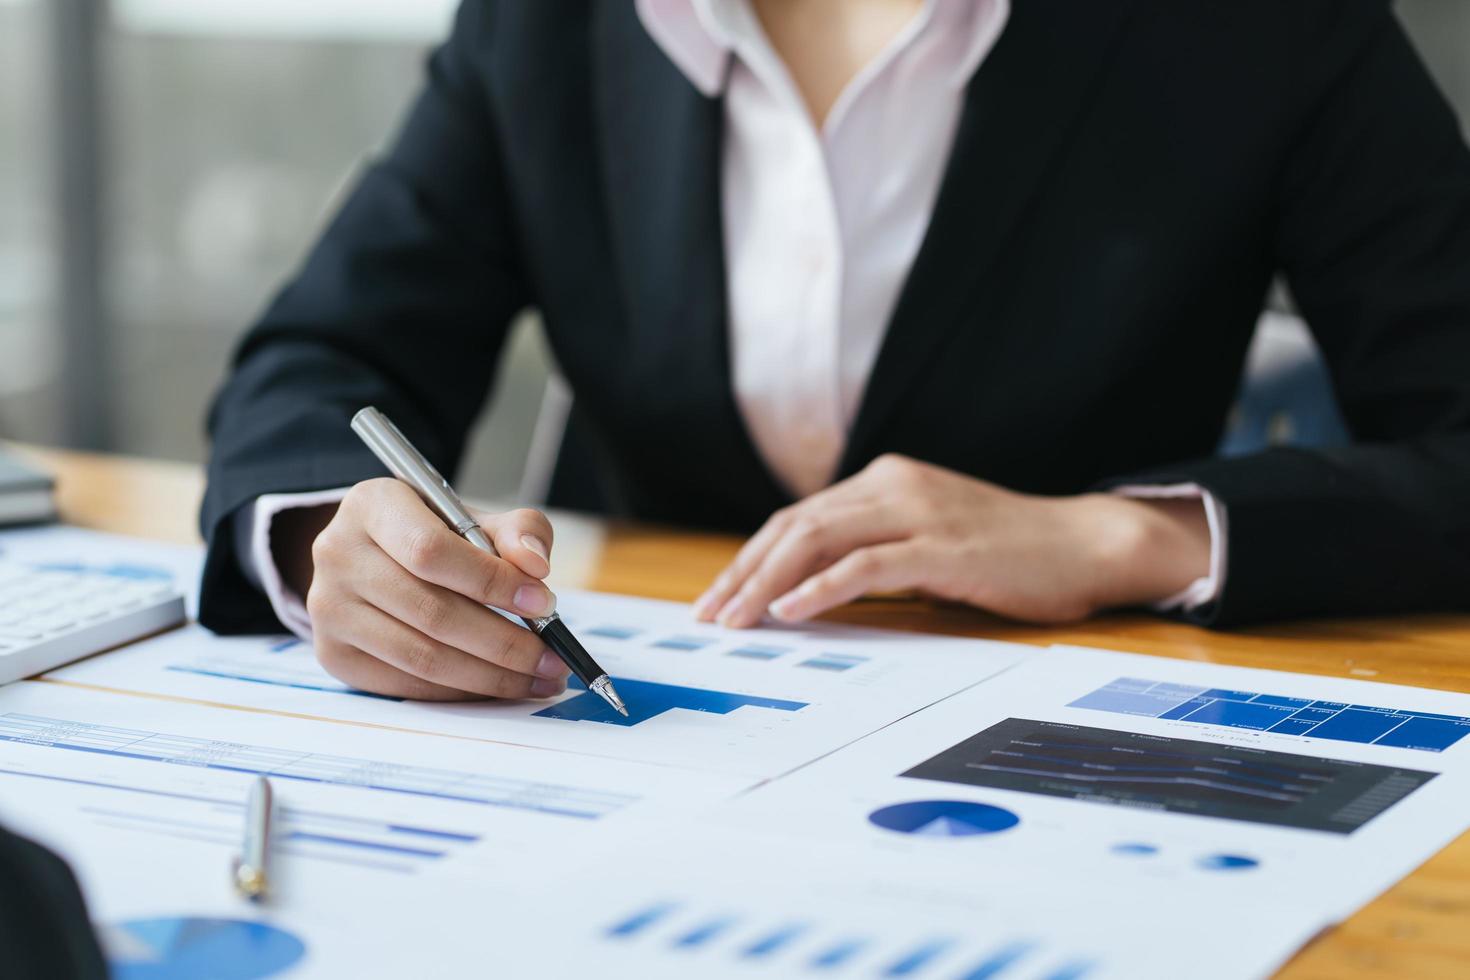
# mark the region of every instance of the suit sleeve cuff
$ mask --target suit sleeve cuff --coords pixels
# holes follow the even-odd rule
[[[311,642],[312,634],[310,618],[303,598],[287,587],[276,564],[271,547],[270,531],[274,517],[285,510],[339,503],[347,495],[348,487],[309,492],[264,494],[240,511],[234,522],[235,545],[242,572],[248,581],[264,593],[278,619],[293,633],[307,642]]]
[[[1200,610],[1218,601],[1224,587],[1227,563],[1227,513],[1216,497],[1197,483],[1176,483],[1162,485],[1130,484],[1113,487],[1111,492],[1134,499],[1196,499],[1202,502],[1210,535],[1210,554],[1207,574],[1196,579],[1180,591],[1154,604],[1151,608],[1163,612],[1177,611],[1192,612]]]

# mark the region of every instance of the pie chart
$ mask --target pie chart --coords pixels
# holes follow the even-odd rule
[[[900,803],[881,808],[869,814],[869,821],[876,826],[891,831],[925,837],[962,837],[990,834],[1006,830],[1018,824],[1020,820],[1016,814],[1004,808],[975,802],[947,800],[927,800]]]
[[[259,980],[274,977],[304,958],[306,947],[295,935],[262,922],[221,918],[167,917],[124,921],[106,932],[112,980]]]

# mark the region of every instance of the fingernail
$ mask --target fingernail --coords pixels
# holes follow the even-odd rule
[[[718,613],[717,621],[721,626],[730,627],[742,611],[744,601],[738,596],[726,604]]]
[[[541,617],[549,615],[555,608],[555,597],[545,586],[538,584],[528,584],[520,587],[514,595],[513,600],[515,606],[518,611],[525,615]]]
[[[530,689],[533,696],[538,697],[550,697],[563,693],[566,688],[565,680],[555,680],[547,678],[537,678],[531,685]]]
[[[557,655],[548,649],[541,656],[535,669],[535,673],[542,678],[561,680],[567,676],[569,669]]]
[[[549,564],[549,552],[545,544],[536,536],[529,534],[523,534],[520,538],[521,545],[536,555]]]
[[[781,620],[787,619],[791,610],[796,606],[799,597],[794,591],[780,597],[771,603],[769,609],[772,615]]]
[[[696,600],[693,607],[693,611],[696,617],[700,619],[707,619],[712,611],[709,607],[712,605],[714,594],[707,592]]]

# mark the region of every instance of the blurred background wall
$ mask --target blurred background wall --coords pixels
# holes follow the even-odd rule
[[[363,162],[388,139],[419,84],[424,53],[450,24],[451,0],[0,0],[0,438],[107,449],[184,460],[204,458],[203,410],[238,336],[295,266]],[[533,319],[516,328],[491,410],[481,423],[461,485],[476,496],[509,496],[517,488],[546,381],[547,355]],[[1470,119],[1470,1],[1399,0],[1398,12],[1464,121]]]

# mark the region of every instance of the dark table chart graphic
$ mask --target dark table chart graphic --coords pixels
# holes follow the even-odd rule
[[[1096,728],[1014,718],[1003,720],[901,774],[906,777],[1002,789],[1102,803],[1349,834],[1435,777],[1434,773]]]

